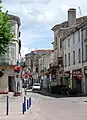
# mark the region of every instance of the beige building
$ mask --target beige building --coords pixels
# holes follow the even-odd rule
[[[20,25],[20,21],[19,17],[13,15],[9,15],[10,17],[12,27],[12,31],[14,34],[14,36],[12,44],[9,45],[9,49],[7,53],[5,55],[1,56],[0,57],[0,72],[3,72],[3,74],[0,78],[0,91],[3,91],[1,90],[9,92],[10,90],[10,92],[14,91],[15,82],[14,81],[15,79],[14,66],[17,65],[17,62],[19,58],[19,55],[21,47],[21,42],[19,38],[20,37],[20,33],[19,29]]]

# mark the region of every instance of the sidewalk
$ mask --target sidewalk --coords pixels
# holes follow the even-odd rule
[[[3,95],[1,99],[3,98],[3,100],[4,101],[0,102],[0,120],[16,120],[14,119],[21,120],[25,120],[23,119],[30,120],[28,119],[32,120],[32,117],[36,107],[37,103],[37,101],[33,100],[33,97],[32,100],[33,108],[32,106],[29,110],[28,109],[24,115],[22,112],[22,106],[24,95],[17,97],[13,97],[10,93],[9,98],[9,114],[10,115],[6,116],[6,96],[3,97]],[[29,99],[29,96],[26,96],[27,99]]]

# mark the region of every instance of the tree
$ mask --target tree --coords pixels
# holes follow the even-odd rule
[[[3,54],[5,54],[7,51],[8,47],[12,40],[13,36],[12,32],[11,31],[11,25],[10,18],[7,13],[8,13],[8,11],[4,12],[6,13],[2,12],[2,1],[0,0],[0,55]]]

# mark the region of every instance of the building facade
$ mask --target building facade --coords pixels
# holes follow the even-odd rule
[[[64,54],[63,59],[64,57],[64,76],[66,83],[69,86],[70,85],[72,89],[76,89],[79,93],[82,93],[87,94],[87,72],[86,74],[87,59],[86,61],[87,53],[86,55],[87,51],[86,47],[87,45],[86,38],[87,26],[87,22],[85,21],[84,23],[84,20],[81,24],[75,27],[71,30],[69,30],[69,33],[68,31],[66,37],[63,38]]]
[[[65,58],[63,57],[66,57],[67,58],[66,62],[69,58],[70,60],[69,56],[68,58],[66,56],[64,56],[64,55],[66,51],[68,55],[70,56],[71,53],[69,53],[71,49],[73,50],[75,46],[76,47],[77,47],[78,50],[77,51],[75,54],[75,55],[79,53],[81,56],[81,43],[82,45],[81,41],[77,43],[74,45],[73,45],[72,49],[71,47],[69,47],[65,50],[64,46],[65,48],[64,44],[66,45],[68,43],[68,44],[73,44],[74,41],[71,40],[71,41],[69,39],[72,39],[73,38],[77,40],[78,42],[78,39],[81,39],[80,36],[81,38],[81,31],[79,31],[77,30],[79,25],[82,23],[83,23],[87,20],[87,16],[79,17],[81,18],[76,18],[76,9],[69,9],[68,12],[68,21],[66,21],[62,23],[56,25],[51,29],[54,33],[54,59],[56,71],[57,85],[63,85],[67,84],[65,78],[64,73],[65,69],[67,72],[69,69],[68,65],[67,67],[64,66],[65,62],[64,64],[65,61],[64,60]],[[68,32],[69,34],[71,30],[72,31],[72,35],[73,34],[73,30],[76,29],[77,31],[76,35],[73,35],[72,36],[72,37],[65,41],[67,41],[67,43],[66,43],[62,42],[62,38],[66,36],[67,36]],[[76,65],[77,69],[80,69],[81,66],[80,65],[82,64],[78,63],[77,67]],[[70,63],[72,61],[72,57],[71,59]],[[79,38],[78,37],[77,35],[79,35]],[[78,59],[77,57],[76,59]],[[74,52],[73,53],[74,55]],[[71,42],[72,41],[72,43]]]
[[[14,39],[13,37],[12,42],[9,46],[9,49],[7,53],[5,55],[1,56],[0,57],[0,71],[3,72],[3,76],[0,77],[0,89],[1,91],[5,91],[9,92],[10,90],[10,92],[14,91],[15,87],[14,89],[14,83],[15,85],[14,81],[15,79],[14,66],[17,65],[17,62],[19,58],[19,55],[21,47],[21,42],[19,38],[20,37],[20,33],[19,29],[20,25],[20,21],[19,17],[13,15],[9,15],[10,17],[12,28],[12,32],[14,35]]]

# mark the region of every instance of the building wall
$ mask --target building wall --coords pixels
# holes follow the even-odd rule
[[[64,58],[63,56],[64,60],[64,71],[68,71],[82,68],[82,43],[81,39],[82,41],[81,36],[81,30],[80,33],[80,41],[79,39],[78,30],[76,33],[70,36],[62,42],[65,42],[63,43],[64,47]],[[75,51],[75,64],[73,64],[73,51]],[[65,55],[67,56],[67,60],[66,63],[67,61],[67,65],[65,68]],[[80,64],[79,61],[79,56],[78,51],[80,48],[80,54],[81,52],[80,57]],[[68,53],[70,53],[70,64],[69,66]],[[70,40],[70,46],[68,46],[68,40]]]
[[[0,78],[0,90],[9,91],[8,88],[9,87],[8,82],[8,76],[15,76],[15,74],[13,70],[13,67],[10,68],[10,66],[16,65],[17,63],[17,61],[19,57],[19,28],[18,24],[15,20],[11,20],[12,30],[12,31],[14,35],[13,40],[12,38],[12,42],[9,46],[9,49],[7,53],[5,55],[1,56],[0,57],[0,71],[2,69],[6,70],[4,71],[4,75],[1,77]]]
[[[45,69],[46,67],[46,70],[49,69],[50,58],[50,54],[47,54],[43,56],[44,66]]]
[[[28,70],[30,70],[31,66],[31,55],[29,54],[28,53],[25,57],[25,63],[27,67]]]
[[[50,55],[50,59],[49,62],[50,64],[54,64],[54,53],[53,51]]]
[[[43,69],[44,71],[44,66],[43,55],[40,59],[39,57],[38,63],[39,61],[39,75]]]

